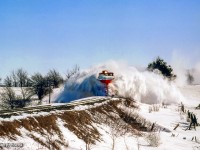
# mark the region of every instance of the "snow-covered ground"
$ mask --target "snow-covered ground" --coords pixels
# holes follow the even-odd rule
[[[186,128],[191,124],[187,121],[187,114],[181,113],[179,105],[169,105],[165,108],[160,105],[153,105],[159,108],[159,111],[153,111],[149,114],[149,107],[152,107],[152,105],[140,103],[139,105],[140,107],[139,114],[148,120],[157,124],[165,128],[170,130],[171,132],[160,131],[159,136],[160,134],[160,145],[157,147],[150,147],[149,145],[143,137],[135,137],[131,136],[119,137],[117,140],[115,147],[116,150],[124,150],[128,149],[130,150],[134,149],[147,150],[154,150],[152,149],[161,150],[200,150],[200,126],[196,126],[196,131],[193,127],[190,131]],[[181,88],[181,91],[184,96],[186,96],[186,99],[189,100],[189,105],[185,104],[186,110],[188,110],[196,115],[198,119],[198,123],[200,123],[200,110],[195,108],[200,102],[200,88],[199,84],[194,86],[186,86]],[[93,147],[94,150],[109,149],[111,148],[109,146],[112,141],[108,134],[104,133],[110,129],[103,128],[107,130],[102,130],[103,137],[104,137],[106,142],[100,143]],[[174,129],[178,123],[179,125],[175,131]],[[192,138],[196,137],[196,141]]]
[[[160,145],[157,147],[151,147],[147,142],[144,137],[131,136],[125,135],[127,136],[117,137],[115,144],[115,150],[128,150],[126,149],[133,150],[135,149],[146,150],[200,150],[200,126],[196,126],[196,131],[193,127],[190,131],[186,128],[191,124],[187,121],[187,114],[181,113],[179,104],[167,105],[167,107],[163,107],[160,105],[153,105],[159,108],[159,111],[153,111],[149,114],[149,108],[154,106],[147,104],[139,103],[140,108],[138,113],[145,118],[151,122],[155,122],[156,124],[161,126],[171,131],[169,132],[161,131],[157,134],[160,136]],[[186,98],[189,102],[185,104],[185,108],[191,112],[194,112],[199,119],[198,122],[200,122],[200,110],[196,110],[195,108],[200,102],[200,89],[198,84],[193,86],[185,86],[180,88],[181,92]],[[111,129],[105,126],[98,126],[99,131],[101,131],[102,137],[103,140],[94,145],[90,146],[92,150],[108,150],[112,149],[112,145],[113,141],[112,136],[108,133],[111,133]],[[74,137],[68,142],[74,145],[72,149],[79,149],[84,148],[84,143],[77,139],[73,136],[70,137]],[[174,129],[178,123],[180,125],[174,131]],[[196,141],[192,138],[196,137]]]
[[[185,129],[189,126],[189,122],[187,122],[187,115],[181,112],[180,113],[180,109],[179,104],[166,105],[168,107],[163,107],[159,104],[153,106],[149,104],[145,104],[140,102],[138,102],[139,107],[138,114],[145,118],[147,120],[160,126],[167,129],[167,130],[165,131],[161,131],[157,134],[160,136],[160,145],[157,147],[153,147],[149,146],[149,144],[145,139],[145,134],[149,134],[144,132],[144,136],[129,135],[129,134],[122,136],[116,137],[114,147],[115,150],[132,150],[136,149],[145,150],[191,150],[200,150],[200,126],[196,127],[196,131],[193,127],[190,131]],[[195,108],[200,102],[199,84],[192,86],[185,86],[180,88],[181,92],[186,98],[190,102],[185,105],[186,109],[189,110],[197,115],[197,118],[200,118],[200,110],[196,110]],[[97,128],[101,135],[101,140],[94,145],[90,145],[91,150],[108,150],[112,149],[113,144],[113,140],[111,128],[105,125],[93,124],[94,127]],[[84,141],[78,138],[74,133],[64,127],[64,123],[61,119],[57,119],[57,124],[60,129],[61,130],[68,145],[68,150],[82,150],[86,149],[86,145]],[[46,149],[45,147],[40,145],[35,141],[31,138],[26,136],[28,131],[22,128],[23,132],[22,131],[23,135],[17,138],[15,142],[20,143],[24,144],[23,150],[29,149],[31,150],[38,149]],[[149,109],[151,107],[155,107],[159,108],[159,111],[152,111],[150,114]],[[15,141],[8,141],[8,139],[4,139],[0,138],[1,143],[13,142]],[[63,90],[62,88],[56,90],[52,95],[59,95],[59,92]],[[75,110],[81,109],[82,110],[87,109],[92,106],[85,107],[76,107]],[[37,137],[42,137],[37,133],[32,133]],[[178,123],[179,125],[176,130],[173,130]],[[41,113],[41,115],[47,115],[47,113]],[[193,137],[196,137],[197,140],[192,140]],[[59,138],[55,136],[51,138]],[[63,150],[67,148],[63,146]],[[170,132],[166,132],[168,130],[170,130]]]
[[[187,100],[186,102],[188,106],[195,106],[199,104],[200,102],[200,85],[187,85],[183,86],[180,86],[179,89],[180,90],[182,94]]]
[[[149,108],[150,106],[145,104],[141,104],[141,109],[140,114],[144,117],[153,122],[160,125],[165,128],[169,129],[172,132],[168,133],[164,132],[160,132],[161,142],[163,143],[157,148],[160,149],[165,149],[167,150],[176,149],[180,150],[191,149],[195,148],[196,146],[200,148],[200,126],[195,128],[197,129],[195,131],[193,127],[191,130],[186,130],[190,123],[188,122],[187,121],[187,114],[185,114],[180,111],[180,107],[173,105],[167,106],[167,108],[160,107],[159,111],[157,112],[153,112],[149,113]],[[194,112],[195,112],[198,118],[200,118],[200,110],[196,110],[194,111],[194,108],[190,108],[190,111]],[[196,136],[199,143],[192,141],[192,138]],[[178,128],[176,130],[172,130],[177,126],[175,125],[179,124]]]

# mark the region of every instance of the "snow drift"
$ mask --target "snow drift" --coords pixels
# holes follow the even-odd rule
[[[87,70],[83,71],[76,75],[66,82],[64,90],[58,97],[55,101],[58,102],[68,102],[77,99],[92,96],[104,96],[105,92],[104,85],[97,80],[98,73],[104,70],[112,71],[116,77],[110,85],[109,83],[109,95],[113,95],[125,97],[129,97],[141,102],[150,104],[159,103],[163,102],[167,104],[174,103],[179,103],[185,101],[184,98],[176,87],[173,83],[163,79],[162,76],[146,71],[140,71],[136,68],[132,66],[126,64],[113,61],[106,62],[108,63],[95,66]]]

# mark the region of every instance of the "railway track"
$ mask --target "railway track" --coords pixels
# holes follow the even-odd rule
[[[99,103],[112,99],[109,97],[91,97],[91,98],[80,100],[72,101],[70,102],[57,105],[54,104],[56,103],[44,105],[40,105],[32,107],[28,107],[20,108],[9,110],[0,110],[0,118],[10,118],[12,116],[19,116],[23,114],[29,114],[41,112],[49,112],[53,110],[68,110],[72,109],[76,106],[83,105],[87,105],[92,104]]]

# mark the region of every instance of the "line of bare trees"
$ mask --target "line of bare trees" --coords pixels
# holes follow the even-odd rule
[[[6,77],[4,80],[4,86],[7,87],[24,87],[29,88],[29,90],[33,93],[31,94],[36,94],[40,100],[44,97],[43,96],[47,94],[49,88],[48,87],[50,86],[54,88],[60,87],[58,86],[64,82],[64,80],[62,76],[61,76],[59,72],[54,69],[50,70],[44,77],[41,73],[36,73],[31,76],[28,75],[27,71],[26,71],[22,69],[18,69],[11,72],[11,75],[7,76]]]
[[[35,76],[39,76],[37,75],[40,74],[42,80],[46,80],[51,81],[52,86],[56,88],[57,87],[64,81],[62,77],[59,72],[54,69],[50,70],[47,74],[46,76],[42,76],[40,73],[36,73],[31,76],[28,75],[27,71],[24,70],[20,68],[20,69],[12,71],[11,74],[12,75],[6,76],[6,78],[4,80],[4,86],[9,87],[32,87],[32,86],[34,83]]]
[[[53,88],[57,88],[66,81],[74,75],[79,72],[79,68],[77,64],[73,69],[67,71],[65,79],[64,79],[58,71],[54,69],[49,70],[49,72],[45,75],[40,74],[42,73],[36,73],[30,76],[26,71],[20,68],[11,72],[12,73],[3,80],[4,86],[3,90],[0,93],[0,105],[4,108],[10,109],[17,107],[21,107],[25,106],[24,101],[30,101],[33,95],[37,95],[38,99],[38,100],[42,100],[43,97],[48,94],[51,93]],[[13,91],[13,87],[20,87],[21,89],[21,95],[23,96],[16,96],[16,94],[14,90]],[[23,103],[20,102],[23,101]]]

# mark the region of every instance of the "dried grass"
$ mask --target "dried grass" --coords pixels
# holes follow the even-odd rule
[[[64,122],[64,126],[74,133],[78,138],[82,139],[85,143],[89,145],[101,140],[101,135],[98,131],[93,125],[94,123],[99,124],[106,124],[112,127],[117,129],[119,126],[119,130],[124,131],[125,128],[127,132],[131,132],[138,135],[140,134],[140,131],[145,131],[147,130],[143,123],[139,122],[137,117],[135,118],[129,114],[123,111],[119,104],[132,109],[137,109],[138,107],[133,100],[129,99],[123,100],[117,100],[109,101],[105,104],[91,108],[87,110],[81,110],[65,111],[62,113],[56,113],[50,114],[46,116],[28,117],[27,118],[10,122],[6,121],[2,121],[0,125],[0,137],[5,137],[12,138],[16,136],[16,135],[21,136],[19,129],[23,127],[28,131],[27,135],[35,141],[39,143],[39,144],[48,148],[49,145],[39,138],[29,133],[34,131],[46,138],[47,141],[49,136],[57,134],[59,138],[51,143],[55,149],[59,149],[59,145],[64,145],[67,147],[69,145],[62,141],[65,141],[64,137],[62,133],[57,125],[57,119],[60,118]],[[117,126],[113,126],[114,123]]]

